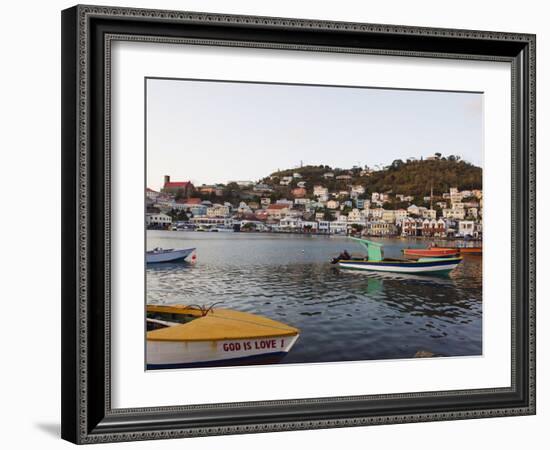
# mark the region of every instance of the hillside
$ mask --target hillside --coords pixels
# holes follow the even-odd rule
[[[482,169],[453,156],[447,158],[407,161],[396,160],[389,166],[382,170],[366,173],[361,168],[345,169],[332,168],[326,165],[314,166],[305,166],[300,168],[277,171],[261,181],[280,191],[279,181],[286,176],[291,176],[296,172],[300,174],[302,178],[294,179],[286,189],[295,187],[299,181],[305,181],[308,193],[312,192],[313,185],[319,184],[328,187],[330,191],[346,190],[350,185],[363,185],[366,189],[366,195],[376,192],[410,195],[417,197],[428,196],[433,185],[433,193],[437,196],[449,191],[450,187],[456,187],[460,190],[482,189]],[[338,175],[351,175],[351,180],[337,180]],[[334,173],[334,178],[326,178],[322,176],[328,172]]]
[[[386,170],[375,172],[368,179],[367,186],[371,192],[391,192],[395,194],[400,193],[417,196],[429,195],[432,185],[434,195],[441,195],[452,187],[456,187],[460,190],[482,189],[482,169],[466,162],[445,159],[434,160],[414,161],[402,163],[394,163]]]

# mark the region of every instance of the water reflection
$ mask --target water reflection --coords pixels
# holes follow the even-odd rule
[[[419,349],[446,356],[463,355],[477,355],[481,354],[482,294],[480,257],[467,257],[448,277],[350,271],[339,269],[327,262],[344,248],[358,252],[354,244],[343,238],[308,237],[267,234],[148,232],[148,247],[197,247],[197,264],[185,263],[147,266],[147,302],[209,304],[222,301],[222,306],[264,315],[300,328],[302,337],[282,363],[335,361],[412,357]],[[389,255],[408,245],[407,240],[386,241]]]

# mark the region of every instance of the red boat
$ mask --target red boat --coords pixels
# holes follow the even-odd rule
[[[461,254],[476,255],[482,255],[482,247],[456,247],[456,250],[460,252]]]
[[[436,258],[441,257],[450,257],[458,255],[459,250],[455,248],[433,247],[427,248],[408,248],[403,250],[404,255],[411,257],[432,257]]]

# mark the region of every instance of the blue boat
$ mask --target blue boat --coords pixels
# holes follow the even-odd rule
[[[367,271],[386,272],[413,274],[445,274],[450,272],[458,266],[462,260],[462,257],[434,258],[404,259],[384,258],[383,253],[383,244],[363,239],[350,237],[355,241],[361,244],[366,251],[367,255],[361,258],[356,258],[344,253],[332,260],[332,264],[336,264],[341,268]]]

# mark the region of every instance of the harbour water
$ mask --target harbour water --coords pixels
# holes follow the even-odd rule
[[[482,257],[465,255],[463,262],[448,276],[388,274],[342,270],[329,263],[331,259],[345,249],[354,254],[361,254],[361,246],[344,237],[311,236],[267,233],[234,233],[147,231],[147,249],[197,247],[197,264],[186,263],[149,265],[146,270],[147,303],[211,305],[259,314],[299,328],[301,335],[295,346],[280,363],[305,363],[410,358],[419,352],[428,352],[436,356],[470,356],[482,354]],[[402,239],[376,239],[385,244],[385,257],[399,257],[403,247],[425,247],[428,242]]]

